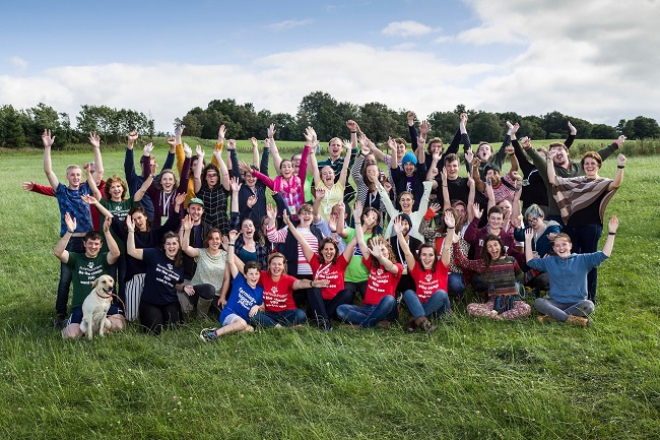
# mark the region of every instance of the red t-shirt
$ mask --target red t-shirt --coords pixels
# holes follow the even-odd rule
[[[396,275],[384,269],[382,265],[377,269],[373,268],[371,264],[372,257],[367,258],[362,257],[362,262],[370,271],[364,299],[362,305],[377,305],[383,297],[388,295],[394,297],[397,284],[402,275],[403,267],[401,263],[396,263],[397,271]]]
[[[421,303],[426,303],[428,300],[436,291],[441,290],[447,292],[448,272],[448,268],[443,264],[441,260],[436,261],[436,271],[432,272],[429,270],[422,270],[421,265],[417,262],[410,274],[414,280],[416,285],[416,293]]]
[[[282,274],[278,282],[274,282],[268,272],[262,270],[259,283],[264,289],[263,296],[266,311],[275,312],[280,312],[286,310],[297,309],[293,297],[293,285],[297,278],[286,274]]]
[[[339,254],[336,264],[321,264],[316,256],[310,260],[309,264],[312,268],[313,276],[313,280],[329,280],[329,285],[325,288],[321,288],[322,297],[327,300],[332,299],[341,291],[344,289],[344,274],[348,265],[348,263],[343,254]]]

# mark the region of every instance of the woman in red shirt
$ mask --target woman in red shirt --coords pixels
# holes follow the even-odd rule
[[[365,242],[361,222],[362,204],[358,201],[354,207],[355,231],[357,242],[363,255],[362,262],[370,270],[364,300],[361,306],[345,304],[338,307],[336,313],[341,320],[357,325],[361,328],[368,328],[377,325],[381,320],[394,321],[398,318],[398,311],[395,296],[395,290],[403,271],[403,266],[395,261],[393,253],[388,242],[380,236],[373,236],[369,241],[370,247]]]
[[[449,314],[451,310],[447,289],[448,272],[450,261],[450,246],[443,246],[441,261],[437,259],[435,247],[432,243],[426,243],[421,246],[416,257],[412,253],[402,233],[401,219],[395,219],[394,226],[400,246],[404,253],[409,273],[415,281],[416,290],[405,290],[403,297],[404,301],[411,315],[412,315],[406,329],[411,333],[417,326],[429,334],[438,328],[428,320],[428,316]],[[452,212],[449,208],[445,213],[445,223],[447,227],[447,243],[451,243],[454,233],[454,217]]]
[[[356,242],[356,237],[348,244],[343,253],[339,254],[336,242],[331,238],[324,238],[319,245],[318,255],[314,253],[312,248],[297,230],[285,212],[283,218],[289,230],[299,243],[305,257],[312,269],[314,281],[327,280],[328,283],[326,287],[310,289],[308,293],[308,307],[312,312],[311,323],[324,330],[331,330],[331,320],[336,314],[337,309],[340,305],[352,303],[353,293],[349,290],[344,288],[344,273],[353,255]]]

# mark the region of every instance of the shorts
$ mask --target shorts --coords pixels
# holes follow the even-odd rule
[[[225,326],[232,324],[236,318],[238,318],[243,319],[238,315],[233,313],[228,315],[227,315],[220,325]]]
[[[83,317],[82,306],[78,307],[74,307],[70,316],[65,325],[65,327],[71,324],[81,324]],[[115,315],[119,314],[124,316],[124,310],[118,306],[112,305],[107,312],[107,316]]]

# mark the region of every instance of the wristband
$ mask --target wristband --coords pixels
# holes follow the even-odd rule
[[[619,169],[623,169],[626,167],[622,165],[617,165],[617,168]]]
[[[613,236],[617,234],[614,232],[608,232],[608,236],[609,235]]]
[[[234,246],[235,248],[235,243],[229,243],[229,246]]]
[[[331,233],[335,233],[338,231],[330,229],[329,229]]]

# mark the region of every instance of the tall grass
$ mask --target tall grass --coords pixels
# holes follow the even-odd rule
[[[658,195],[660,157],[632,157],[627,164],[624,184],[608,207],[608,215],[617,214],[621,221],[612,257],[600,267],[598,305],[589,330],[559,324],[542,326],[532,318],[510,323],[475,319],[465,315],[465,304],[454,303],[454,313],[433,335],[405,334],[402,327],[357,331],[340,328],[329,334],[306,327],[297,331],[266,331],[248,335],[234,335],[207,345],[196,338],[201,328],[215,323],[190,320],[177,330],[154,337],[142,334],[137,325],[103,339],[64,341],[50,328],[60,267],[51,251],[58,239],[59,217],[55,199],[24,192],[19,183],[27,179],[45,183],[40,156],[33,154],[3,155],[0,165],[0,351],[0,437],[15,439],[92,438],[372,439],[376,438],[553,439],[657,438],[660,431],[660,368],[659,363],[660,285],[657,274],[660,241]],[[89,161],[90,151],[54,155],[54,168],[61,177],[67,164]],[[107,151],[104,156],[106,173],[122,174],[123,151]],[[613,177],[617,163],[606,160],[601,175]]]

